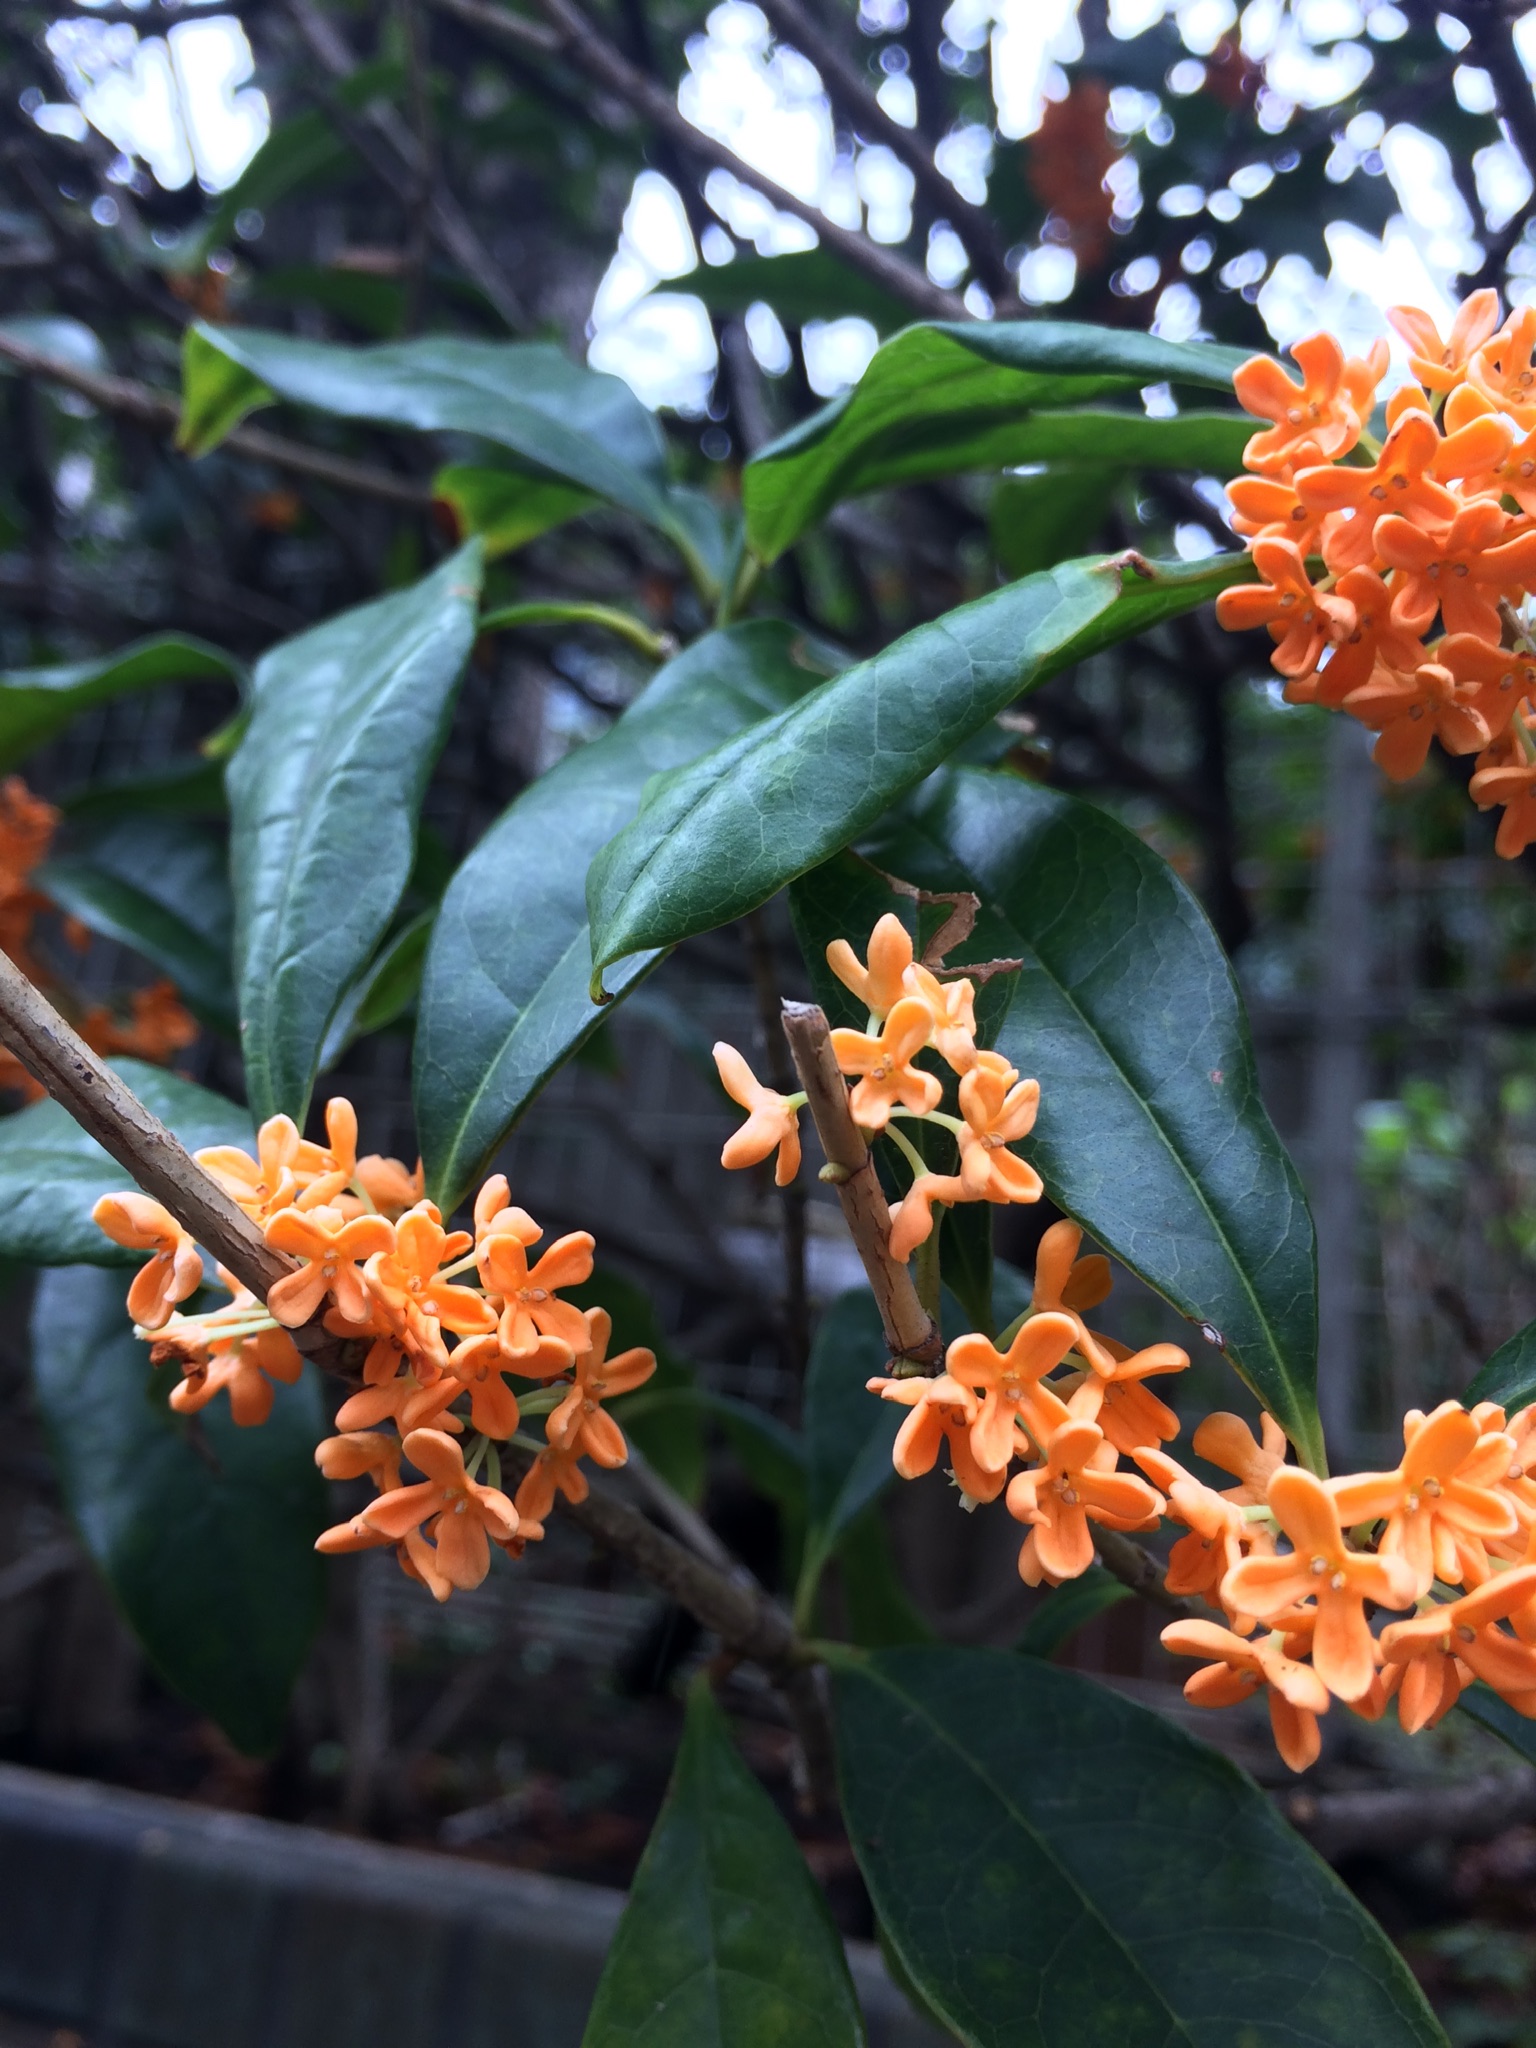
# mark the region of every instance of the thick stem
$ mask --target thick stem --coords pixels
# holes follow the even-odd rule
[[[941,1335],[921,1303],[908,1268],[893,1257],[889,1248],[891,1218],[867,1145],[848,1108],[848,1092],[831,1046],[827,1019],[818,1005],[786,1002],[782,1005],[783,1028],[829,1168],[823,1176],[835,1184],[845,1217],[877,1303],[892,1357],[936,1368],[944,1352]]]

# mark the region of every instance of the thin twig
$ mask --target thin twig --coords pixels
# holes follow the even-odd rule
[[[783,1028],[828,1165],[822,1175],[836,1187],[846,1221],[878,1306],[890,1352],[894,1360],[910,1360],[925,1368],[936,1368],[943,1352],[941,1335],[919,1300],[910,1271],[889,1252],[891,1217],[869,1150],[848,1106],[848,1093],[832,1050],[827,1019],[819,1006],[785,1001],[782,1006]]]

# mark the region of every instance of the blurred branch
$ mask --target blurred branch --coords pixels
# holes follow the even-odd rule
[[[1297,1789],[1278,1801],[1283,1812],[1327,1861],[1337,1863],[1359,1854],[1391,1856],[1430,1841],[1489,1840],[1536,1817],[1536,1770],[1491,1772],[1458,1782],[1319,1794]]]
[[[1531,192],[1506,223],[1488,237],[1484,262],[1476,276],[1468,281],[1469,290],[1489,285],[1502,286],[1509,255],[1522,235],[1536,201],[1536,97],[1514,39],[1515,25],[1527,10],[1506,0],[1465,0],[1458,12],[1472,37],[1463,56],[1476,59],[1494,84],[1495,110],[1531,181]]]
[[[574,65],[695,156],[738,177],[771,200],[775,206],[812,226],[823,242],[927,320],[964,320],[968,315],[961,298],[932,284],[922,270],[858,232],[841,226],[686,119],[670,91],[648,78],[603,36],[571,0],[539,0],[558,38],[554,52]],[[525,55],[529,49],[525,22],[486,0],[431,0],[434,7],[495,40],[509,42]]]
[[[840,102],[862,136],[883,142],[913,174],[918,187],[939,215],[955,226],[972,254],[977,274],[999,304],[1016,296],[1017,282],[1006,261],[1006,253],[995,223],[985,207],[963,197],[939,168],[919,132],[902,125],[887,113],[858,63],[845,52],[801,0],[762,0],[763,11],[780,33],[815,63],[835,104]]]
[[[0,329],[0,357],[26,375],[72,390],[105,412],[133,420],[159,434],[173,435],[180,421],[180,404],[176,398],[130,379],[90,371],[61,360]],[[221,445],[224,449],[336,487],[423,511],[430,508],[431,494],[427,487],[382,469],[308,447],[262,431],[242,426],[230,432]]]

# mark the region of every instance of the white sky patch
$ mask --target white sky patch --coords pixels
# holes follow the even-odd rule
[[[868,320],[852,316],[832,321],[808,321],[802,330],[802,342],[807,381],[818,396],[831,399],[858,382],[878,346],[878,332]]]
[[[615,254],[598,288],[591,315],[592,337],[587,357],[592,367],[621,375],[646,405],[671,407],[690,417],[705,411],[718,357],[707,309],[693,294],[657,291],[658,284],[692,273],[698,266],[698,253],[679,193],[661,174],[647,169],[636,178]]]

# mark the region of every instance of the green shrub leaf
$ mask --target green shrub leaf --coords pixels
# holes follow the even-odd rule
[[[808,1623],[821,1572],[843,1533],[893,1479],[891,1455],[896,1433],[907,1412],[867,1391],[866,1380],[889,1369],[889,1354],[878,1309],[867,1287],[839,1295],[820,1319],[808,1362],[804,1392],[802,1431],[806,1464],[807,1534],[796,1605],[802,1624]]]
[[[212,1717],[239,1748],[255,1755],[272,1752],[280,1740],[289,1695],[324,1607],[323,1567],[312,1546],[325,1520],[325,1490],[312,1457],[325,1423],[312,1367],[297,1386],[276,1388],[272,1416],[261,1428],[236,1429],[221,1396],[192,1423],[166,1405],[174,1368],[155,1370],[128,1323],[122,1274],[70,1267],[41,1277],[31,1327],[34,1390],[54,1450],[67,1505],[85,1544],[153,1663],[169,1684]]]
[[[1494,1401],[1512,1414],[1536,1399],[1536,1322],[1531,1322],[1518,1332],[1496,1351],[1471,1382],[1464,1398],[1469,1407],[1481,1401]]]
[[[838,1657],[833,1680],[841,1782],[850,1837],[887,1939],[923,1996],[968,2048],[1062,2048],[1078,2042],[1140,2048],[1444,2048],[1444,2037],[1406,1967],[1378,1926],[1240,1770],[1157,1714],[1067,1670],[1004,1651],[913,1648]]]
[[[251,723],[229,766],[237,985],[249,1098],[258,1121],[282,1110],[302,1121],[331,1019],[385,934],[411,872],[419,804],[447,726],[458,679],[473,642],[480,584],[480,547],[472,542],[422,582],[338,616],[268,652],[256,669]]]
[[[514,552],[545,533],[601,503],[596,493],[562,481],[508,468],[451,464],[439,470],[432,481],[433,498],[451,509],[461,536],[480,536],[488,561]]]
[[[202,641],[175,632],[150,636],[110,655],[45,667],[0,670],[0,770],[10,769],[65,726],[77,714],[125,693],[168,683],[215,679],[241,684],[245,672],[233,657]]]
[[[673,1779],[639,1868],[604,1968],[582,2048],[797,2048],[861,2048],[867,2037],[840,1940],[799,1848],[772,1803],[734,1749],[725,1719],[701,1675],[690,1691],[684,1736]]]

